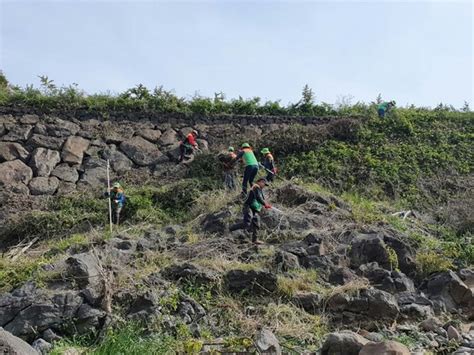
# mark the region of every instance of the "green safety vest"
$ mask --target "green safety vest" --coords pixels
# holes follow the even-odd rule
[[[260,212],[263,206],[261,203],[256,200],[258,199],[254,199],[251,204],[251,208],[256,211],[259,212]]]
[[[244,153],[242,157],[242,158],[245,164],[245,166],[249,166],[254,165],[258,166],[258,162],[252,150],[248,148],[245,148],[243,149]]]

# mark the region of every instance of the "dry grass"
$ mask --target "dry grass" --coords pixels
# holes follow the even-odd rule
[[[213,190],[201,194],[195,202],[191,211],[191,215],[199,216],[203,214],[208,214],[217,212],[223,209],[236,201],[238,195],[237,192],[230,192],[226,190]]]
[[[281,296],[285,297],[290,298],[294,297],[297,293],[304,292],[316,292],[320,293],[324,290],[322,286],[317,283],[318,275],[316,270],[309,269],[307,270],[296,270],[287,276],[278,275],[278,290]]]
[[[235,269],[247,271],[252,270],[258,270],[264,268],[265,265],[261,262],[248,263],[244,263],[238,260],[234,259],[229,259],[222,255],[209,259],[200,259],[194,260],[194,263],[209,269],[214,270],[218,272],[226,272],[230,270],[235,270]]]
[[[270,303],[263,309],[262,322],[263,324],[271,329],[280,337],[287,337],[314,344],[319,344],[321,340],[326,333],[327,329],[323,318],[317,315],[312,315],[293,305],[289,304],[282,304]]]
[[[335,287],[330,290],[325,297],[327,301],[336,296],[336,295],[343,294],[351,295],[361,290],[366,289],[370,286],[370,282],[366,279],[357,279],[340,286]]]

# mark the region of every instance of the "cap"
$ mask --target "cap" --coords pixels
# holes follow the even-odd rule
[[[120,183],[116,182],[115,182],[112,187],[115,188],[120,188],[121,187]]]
[[[241,146],[241,148],[250,148],[251,147],[249,143],[243,143]]]
[[[263,148],[261,151],[262,154],[266,154],[270,153],[270,152],[269,148]]]
[[[229,153],[230,152],[234,152],[234,147],[230,146],[228,148]]]

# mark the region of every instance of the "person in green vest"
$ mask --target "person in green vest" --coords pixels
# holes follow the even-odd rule
[[[382,102],[382,103],[378,105],[378,114],[379,118],[384,118],[386,113],[393,107],[397,104],[396,103],[395,101],[392,101],[388,102]]]
[[[260,227],[260,223],[259,214],[263,208],[269,209],[273,206],[266,202],[263,192],[264,187],[269,185],[265,178],[260,178],[252,187],[244,203],[243,212],[243,221],[230,226],[230,231],[236,231],[234,230],[244,229],[251,233],[253,244],[263,244],[257,238]]]
[[[242,185],[242,194],[244,197],[247,193],[247,185],[253,186],[254,180],[258,172],[259,168],[259,164],[257,159],[249,143],[243,143],[239,152],[235,158],[235,162],[241,158],[245,166]]]

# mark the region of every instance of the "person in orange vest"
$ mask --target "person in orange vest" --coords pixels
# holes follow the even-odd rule
[[[227,153],[223,158],[222,162],[224,177],[224,183],[226,188],[230,190],[234,190],[235,188],[235,175],[234,171],[236,160],[237,155],[235,154],[234,149],[231,145],[228,149]]]
[[[251,187],[253,186],[254,180],[258,172],[259,168],[259,164],[257,159],[249,143],[243,143],[240,150],[235,159],[235,161],[242,159],[245,166],[242,185],[242,195],[246,197],[247,191],[247,184]]]
[[[274,177],[277,173],[277,168],[276,168],[273,156],[268,148],[263,148],[260,153],[264,155],[263,161],[261,163],[262,167],[263,166],[267,173],[266,179],[269,183],[273,182]]]
[[[179,163],[181,163],[184,159],[185,155],[191,155],[195,152],[194,151],[198,149],[198,145],[196,141],[197,135],[198,137],[198,132],[195,130],[188,134],[184,140],[180,143],[180,154]]]

